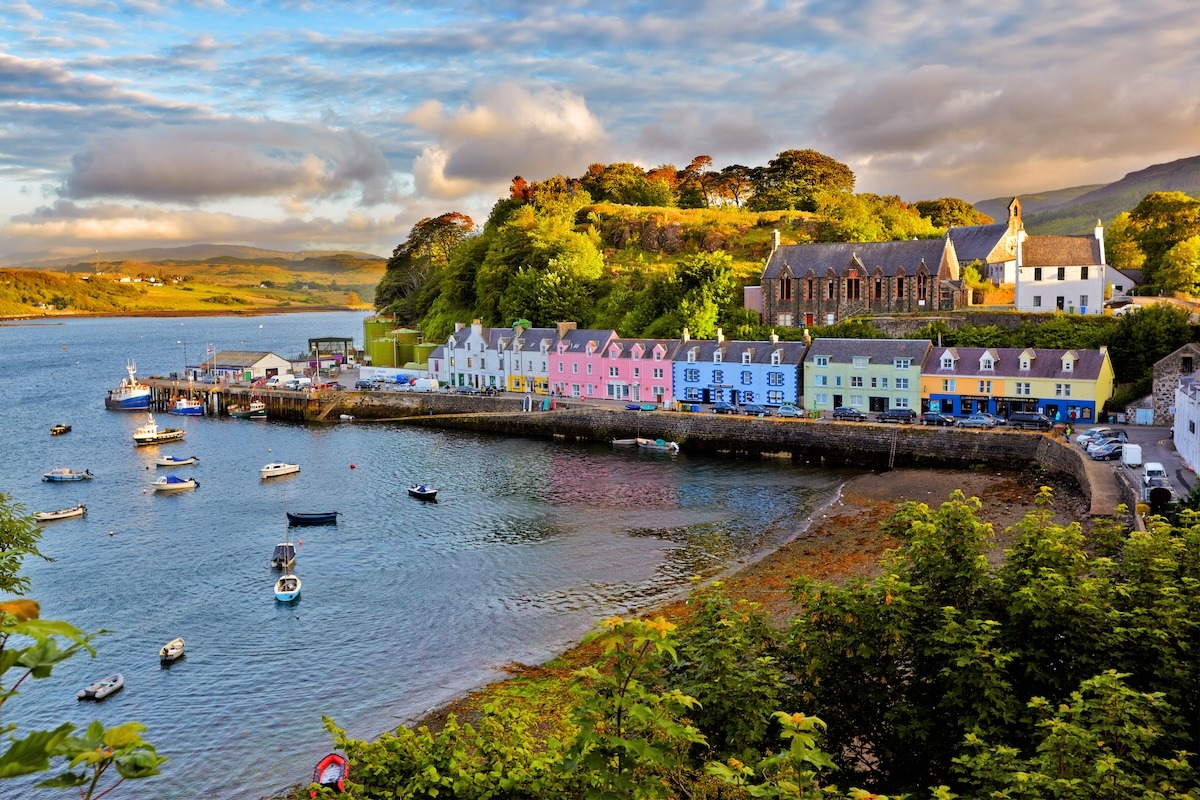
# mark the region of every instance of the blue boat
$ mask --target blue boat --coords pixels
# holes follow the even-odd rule
[[[89,480],[93,477],[89,470],[86,469],[81,472],[75,471],[69,468],[62,467],[54,469],[43,475],[42,480],[46,482],[65,482]]]
[[[301,513],[285,512],[289,526],[298,526],[329,525],[337,523],[337,517],[341,512],[327,512]]]
[[[168,413],[177,415],[200,416],[203,414],[204,406],[201,401],[191,398],[180,397],[174,400],[168,409]]]
[[[151,391],[150,387],[139,382],[135,377],[136,369],[135,363],[131,360],[126,365],[128,376],[120,382],[117,388],[111,389],[105,399],[105,407],[110,410],[148,410],[150,406],[150,399]]]

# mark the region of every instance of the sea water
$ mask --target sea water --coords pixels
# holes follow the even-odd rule
[[[320,719],[326,714],[356,737],[371,737],[409,721],[498,675],[509,662],[541,663],[580,638],[601,618],[643,610],[684,590],[692,575],[711,575],[793,536],[846,476],[774,460],[728,460],[424,429],[384,423],[303,424],[157,415],[159,424],[186,428],[183,442],[136,448],[130,437],[145,413],[105,411],[102,400],[133,358],[142,377],[179,372],[221,350],[270,351],[289,358],[305,352],[309,337],[362,337],[362,313],[304,314],[250,317],[75,319],[0,325],[0,488],[31,512],[87,503],[87,518],[46,524],[40,546],[50,562],[28,558],[25,569],[45,618],[66,620],[87,631],[108,630],[94,640],[96,657],[77,656],[58,666],[48,680],[27,681],[5,707],[5,721],[25,731],[99,719],[107,725],[138,719],[166,761],[160,777],[121,785],[120,798],[259,798],[307,780],[313,764],[333,747]],[[275,602],[269,559],[275,543],[297,543],[302,596],[294,605]],[[76,702],[76,690],[115,671],[125,674],[125,689],[100,704]],[[337,526],[286,529],[286,512],[341,511]],[[169,470],[200,481],[194,492],[156,495],[148,484]],[[44,484],[39,476],[58,466],[92,470],[94,481]],[[159,666],[158,648],[177,635],[186,638],[186,657],[168,667]],[[263,481],[257,470],[272,460],[300,463],[300,474]],[[156,468],[158,454],[200,456],[195,467]],[[440,489],[436,505],[407,497],[413,483],[430,483]],[[61,797],[21,783],[22,798]],[[51,438],[50,426],[72,424],[73,432]]]

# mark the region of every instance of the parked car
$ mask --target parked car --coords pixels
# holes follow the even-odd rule
[[[772,412],[771,409],[761,404],[753,403],[742,405],[741,412],[742,414],[756,416],[771,416]]]
[[[996,427],[988,415],[980,413],[976,413],[964,418],[956,420],[955,427],[971,428],[990,429]]]
[[[1114,431],[1102,437],[1089,440],[1086,445],[1086,449],[1090,454],[1092,450],[1115,442],[1123,444],[1128,441],[1128,435],[1123,431]]]
[[[1099,427],[1092,427],[1077,435],[1075,439],[1076,443],[1080,446],[1086,448],[1088,444],[1097,439],[1102,438],[1116,430],[1110,427],[1103,426]]]
[[[832,413],[833,420],[842,421],[866,421],[869,417],[864,413],[851,407],[843,407],[836,407]]]
[[[1091,458],[1098,461],[1107,460],[1115,460],[1120,458],[1123,451],[1123,443],[1115,440],[1095,447],[1089,447],[1088,453]]]
[[[803,411],[793,404],[789,403],[784,403],[779,408],[777,412],[780,417],[787,417],[791,418],[796,417],[801,417],[805,416]]]
[[[887,423],[894,422],[900,424],[910,424],[916,419],[916,413],[913,409],[905,408],[890,408],[881,412],[876,415],[876,421],[883,423]]]
[[[373,380],[356,380],[354,387],[357,389],[367,389],[367,390],[375,388],[376,384]]]
[[[1014,412],[1008,415],[1009,426],[1015,428],[1046,431],[1053,429],[1054,425],[1053,421],[1043,414],[1032,412]]]
[[[1003,418],[988,412],[977,412],[989,418],[995,426],[1006,426],[1008,421]]]
[[[939,412],[929,411],[920,415],[920,425],[949,426],[953,426],[956,422],[955,418],[951,415]]]
[[[716,414],[734,414],[738,413],[737,407],[730,403],[725,401],[717,401],[712,404],[711,411]]]

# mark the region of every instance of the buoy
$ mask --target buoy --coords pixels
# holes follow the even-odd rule
[[[113,537],[114,535],[114,531],[109,530],[108,535],[109,537]]]
[[[355,469],[355,464],[351,463],[349,466],[351,470]]]

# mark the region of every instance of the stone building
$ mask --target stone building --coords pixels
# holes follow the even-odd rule
[[[951,227],[947,234],[954,246],[961,268],[979,262],[980,277],[996,285],[1016,283],[1018,242],[1024,230],[1019,198],[1013,198],[1008,205],[1008,218],[1006,222],[983,225]]]
[[[1153,411],[1153,426],[1169,426],[1173,424],[1175,415],[1172,410],[1176,405],[1176,392],[1180,385],[1180,379],[1192,376],[1200,364],[1200,344],[1188,343],[1156,362],[1153,368],[1153,387],[1151,399]]]

